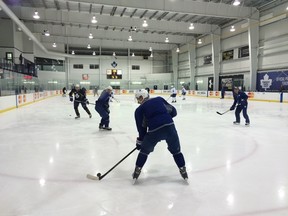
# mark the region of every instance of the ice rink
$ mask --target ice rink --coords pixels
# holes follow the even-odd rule
[[[68,97],[55,97],[4,113],[0,114],[0,216],[139,216],[246,216],[250,215],[269,216],[288,216],[288,104],[249,101],[248,113],[251,121],[251,127],[245,127],[241,113],[241,125],[236,126],[231,123],[235,120],[233,111],[221,116],[216,111],[225,112],[232,104],[232,100],[209,99],[205,98],[189,97],[184,101],[179,97],[175,106],[179,114],[174,119],[186,161],[189,177],[189,185],[185,184],[181,177],[172,157],[168,151],[164,142],[159,143],[149,157],[136,185],[132,185],[132,176],[138,151],[134,153],[100,181],[93,181],[86,178],[86,173],[95,174],[99,172],[103,174],[135,147],[137,132],[134,120],[134,111],[137,106],[133,95],[115,95],[121,101],[110,103],[112,131],[99,131],[98,126],[100,118],[92,105],[88,105],[93,116],[91,120],[80,105],[81,119],[75,120],[73,106]],[[89,101],[95,103],[95,97],[88,96]]]

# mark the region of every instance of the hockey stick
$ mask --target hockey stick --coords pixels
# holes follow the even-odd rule
[[[77,102],[82,103],[82,102],[86,103],[87,102],[75,100],[75,102]],[[91,104],[92,105],[97,105],[93,103],[88,102],[90,103],[87,105]]]
[[[138,148],[136,147],[131,151],[123,158],[116,164],[103,175],[100,174],[102,173],[97,173],[97,176],[91,175],[92,174],[87,174],[87,176],[85,176],[89,179],[94,180],[98,180],[100,181],[102,179],[116,167],[123,161]]]
[[[230,111],[230,109],[226,111],[222,113],[221,113],[217,111],[216,113],[220,115],[222,115]]]

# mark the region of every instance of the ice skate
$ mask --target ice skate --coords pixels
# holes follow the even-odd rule
[[[251,124],[246,122],[245,125],[245,126],[249,127],[250,125]]]
[[[240,123],[241,122],[234,121],[233,124],[235,125],[239,125]]]
[[[76,116],[75,119],[80,119],[80,115],[78,116]]]
[[[133,180],[133,184],[135,184],[141,172],[141,168],[137,166],[136,166],[133,174],[132,175]]]
[[[92,118],[92,114],[89,114],[89,118]]]
[[[103,125],[99,124],[99,129],[103,129]]]
[[[180,168],[179,169],[180,173],[183,179],[187,182],[188,180],[188,175],[186,171],[186,167],[182,167]]]
[[[103,130],[111,131],[113,129],[110,127],[102,127]]]

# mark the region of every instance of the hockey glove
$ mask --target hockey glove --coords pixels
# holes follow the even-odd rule
[[[136,146],[137,150],[140,150],[141,149],[142,141],[138,140],[138,137],[136,140]]]
[[[234,110],[235,108],[235,106],[232,106],[230,109],[230,111]]]
[[[86,99],[86,104],[90,105],[89,104],[89,101],[87,100]]]
[[[73,102],[73,97],[70,97],[70,101]]]

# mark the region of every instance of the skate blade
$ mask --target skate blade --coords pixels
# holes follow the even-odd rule
[[[189,181],[188,178],[185,178],[184,180],[187,185],[189,185]]]
[[[132,181],[132,185],[138,184],[137,183],[137,179],[133,179]]]
[[[99,177],[89,174],[88,173],[86,177],[91,180],[99,180]]]

